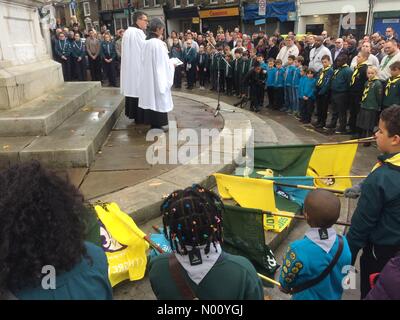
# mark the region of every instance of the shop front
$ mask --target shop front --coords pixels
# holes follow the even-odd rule
[[[239,7],[235,6],[236,7],[223,7],[204,10],[200,10],[200,15],[202,30],[203,33],[210,31],[215,34],[217,31],[222,29],[226,32],[227,31],[232,32],[235,28],[240,26],[240,12]]]
[[[199,18],[198,8],[194,6],[189,6],[191,7],[166,9],[165,14],[167,30],[167,34],[170,35],[172,31],[180,32],[184,32],[188,30],[199,32],[200,30],[200,26],[197,22],[196,18]]]

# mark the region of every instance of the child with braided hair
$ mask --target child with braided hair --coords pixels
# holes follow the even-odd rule
[[[185,299],[230,300],[263,300],[263,294],[262,281],[258,278],[255,268],[246,258],[229,254],[223,251],[221,247],[222,239],[222,224],[224,207],[222,202],[216,194],[198,185],[194,185],[184,190],[177,190],[167,197],[161,206],[165,237],[170,241],[171,247],[175,249],[172,254],[165,254],[155,257],[150,263],[149,277],[153,291],[157,298],[162,300],[166,299],[179,300]]]

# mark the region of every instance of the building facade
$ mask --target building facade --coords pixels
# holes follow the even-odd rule
[[[82,29],[88,30],[92,28],[99,30],[100,25],[99,18],[99,8],[100,0],[77,0],[73,1],[69,0],[65,0],[63,1],[55,2],[54,6],[56,10],[56,17],[60,25],[70,27],[71,25],[71,21],[78,21]]]

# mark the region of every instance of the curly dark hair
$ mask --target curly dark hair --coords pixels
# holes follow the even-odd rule
[[[186,246],[198,247],[196,246],[206,245],[205,251],[206,255],[210,250],[210,245],[213,244],[215,248],[217,242],[222,242],[222,214],[224,209],[224,205],[218,195],[213,192],[202,187],[199,185],[196,184],[183,190],[176,190],[167,197],[161,206],[161,211],[163,215],[164,234],[166,238],[170,240],[171,248],[176,248],[177,252],[183,255],[188,254]]]
[[[43,275],[41,272],[44,265],[51,265],[55,267],[57,274],[70,270],[87,255],[84,243],[85,224],[84,219],[86,211],[83,202],[83,197],[77,189],[67,180],[46,169],[37,160],[28,163],[16,165],[0,173],[0,288],[15,290],[38,286]]]

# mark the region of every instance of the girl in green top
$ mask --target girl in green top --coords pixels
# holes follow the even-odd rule
[[[372,135],[374,128],[377,124],[378,120],[378,113],[381,108],[382,94],[382,86],[381,82],[377,76],[379,70],[374,66],[369,66],[367,70],[367,74],[368,80],[365,85],[365,86],[361,100],[361,110],[357,118],[357,126],[360,130],[361,134],[356,138],[368,137]],[[371,144],[363,144],[367,146]]]
[[[89,211],[84,207],[82,195],[70,182],[43,168],[39,162],[33,161],[28,163],[12,166],[0,174],[0,241],[1,245],[0,264],[0,293],[7,291],[10,298],[25,300],[55,300],[112,299],[112,291],[108,276],[108,263],[102,248],[84,240],[88,230]]]

